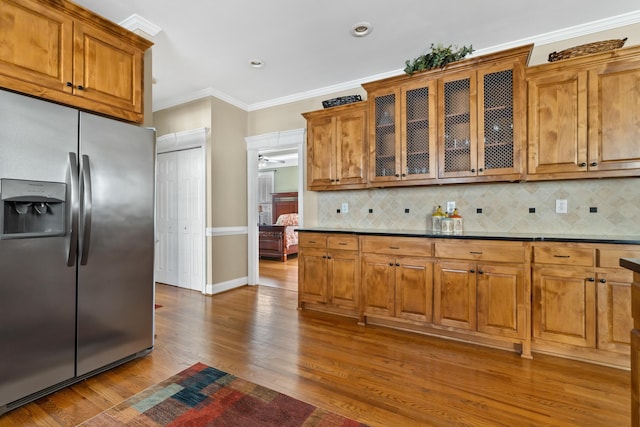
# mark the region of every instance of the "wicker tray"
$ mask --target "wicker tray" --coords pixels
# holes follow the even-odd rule
[[[628,38],[622,39],[613,39],[581,45],[558,52],[553,52],[549,54],[548,61],[550,62],[582,56],[590,54],[604,52],[622,47]]]

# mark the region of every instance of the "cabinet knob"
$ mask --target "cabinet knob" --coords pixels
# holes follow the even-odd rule
[[[84,90],[84,87],[82,85],[78,85],[77,88],[79,90]]]
[[[399,174],[395,174],[395,177],[398,178],[401,176]]]
[[[484,275],[484,271],[482,270],[478,270],[478,274],[482,275],[483,273]]]
[[[390,266],[394,266],[394,263],[390,262],[389,265]]]
[[[398,267],[401,265],[398,263],[396,263],[395,266]]]
[[[475,269],[470,269],[469,272],[471,273],[475,273]]]
[[[598,165],[598,164],[597,162],[593,162],[589,164],[591,165],[590,166],[594,167]]]
[[[73,87],[73,86],[72,82],[66,82],[66,86],[69,87]]]
[[[406,174],[404,173],[403,172],[402,177],[406,177]]]
[[[471,172],[474,173],[476,172],[476,169],[471,169]]]
[[[608,281],[604,278],[601,278],[600,281],[600,283],[605,283]]]
[[[483,172],[484,170],[484,168],[479,168],[478,170],[479,172]]]
[[[595,282],[595,278],[591,277],[590,276],[587,280],[590,282]]]
[[[587,165],[587,163],[585,162],[583,162],[579,164],[579,167],[586,167]]]

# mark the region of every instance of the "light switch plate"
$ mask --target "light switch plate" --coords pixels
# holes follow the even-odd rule
[[[452,213],[455,209],[456,205],[455,201],[447,201],[446,204],[446,212],[448,213]]]
[[[348,213],[348,203],[342,203],[341,208],[341,213]]]

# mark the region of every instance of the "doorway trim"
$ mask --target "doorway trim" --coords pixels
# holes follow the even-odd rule
[[[208,187],[206,178],[207,174],[206,164],[207,154],[207,135],[209,128],[204,127],[191,130],[163,135],[156,138],[156,154],[160,154],[170,152],[198,148],[202,148],[202,168],[203,174],[202,179],[203,185],[201,194],[198,196],[202,199],[203,212],[201,212],[203,220],[201,232],[202,256],[201,264],[202,278],[202,282],[200,285],[200,291],[206,294],[207,269],[206,258],[207,260],[206,245],[207,241],[206,234],[206,217],[207,201],[206,196]]]
[[[258,201],[257,193],[258,177],[258,155],[261,150],[277,150],[297,149],[298,155],[298,202],[299,226],[302,227],[304,223],[304,213],[303,206],[304,184],[305,159],[304,154],[305,128],[268,133],[245,138],[247,149],[247,207],[248,241],[248,285],[254,285],[258,284],[259,274],[258,214],[256,208]]]

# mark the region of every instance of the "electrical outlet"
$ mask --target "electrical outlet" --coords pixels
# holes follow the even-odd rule
[[[567,213],[568,211],[568,204],[566,199],[557,199],[556,202],[556,213],[563,214]]]
[[[446,204],[446,212],[451,213],[455,210],[456,205],[455,201],[447,201]]]
[[[348,213],[348,203],[342,203],[341,208],[341,213]]]

